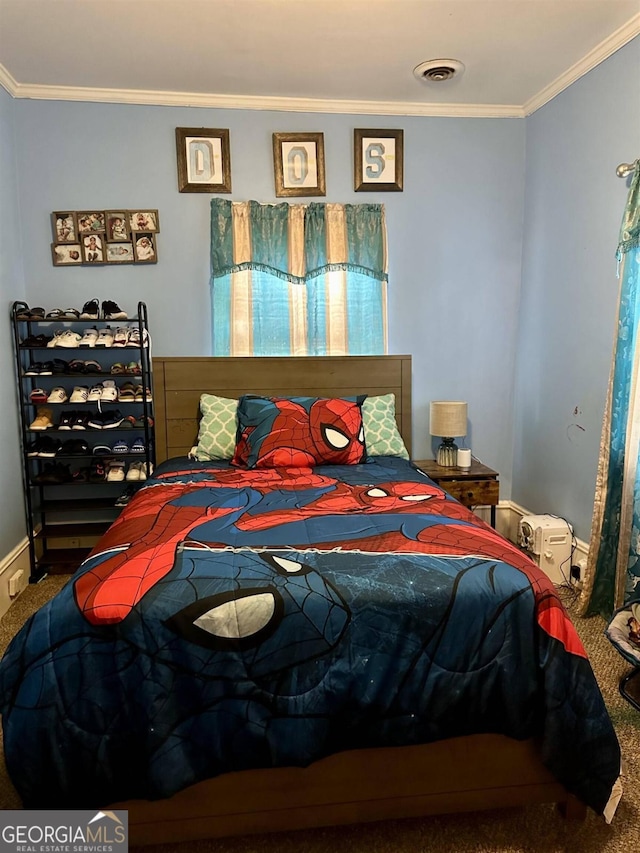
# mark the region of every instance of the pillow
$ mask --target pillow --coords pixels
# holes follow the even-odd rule
[[[326,464],[357,464],[366,460],[366,453],[361,406],[364,398],[264,397],[245,395],[238,401],[238,425],[236,446],[232,464],[252,468],[295,467],[309,467]]]
[[[367,452],[367,456],[394,456],[409,460],[409,454],[398,430],[395,415],[395,395],[391,393],[384,395],[367,397],[362,406],[362,412]]]
[[[237,427],[237,417],[236,412],[238,403],[237,399],[231,399],[209,394],[202,394],[200,400],[201,421],[199,425],[198,440],[194,455],[198,461],[210,461],[224,459],[231,459],[234,453]]]

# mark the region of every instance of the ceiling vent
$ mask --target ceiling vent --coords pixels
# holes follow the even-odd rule
[[[413,73],[416,78],[423,81],[437,83],[444,82],[460,76],[464,70],[464,66],[462,62],[452,59],[436,59],[421,63],[415,67]]]

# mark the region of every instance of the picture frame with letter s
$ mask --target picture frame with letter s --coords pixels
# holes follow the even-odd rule
[[[176,139],[178,177],[178,187],[180,192],[231,193],[231,183],[230,138],[228,129],[189,128],[177,127],[176,132]]]
[[[273,148],[275,183],[275,197],[326,196],[324,148],[324,134],[320,132],[302,133],[290,133],[278,132],[273,134]]]
[[[403,130],[375,129],[354,129],[354,188],[356,192],[403,191]]]

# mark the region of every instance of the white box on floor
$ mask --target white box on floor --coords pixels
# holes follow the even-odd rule
[[[563,519],[548,514],[523,516],[519,524],[518,543],[540,567],[554,584],[558,585],[570,582],[573,531],[570,524]]]

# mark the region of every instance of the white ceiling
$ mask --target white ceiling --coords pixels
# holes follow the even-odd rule
[[[373,114],[527,116],[640,33],[640,0],[0,0],[0,82],[13,97]],[[433,58],[456,58],[467,66],[463,76],[441,84],[427,84],[413,77],[414,66]]]

